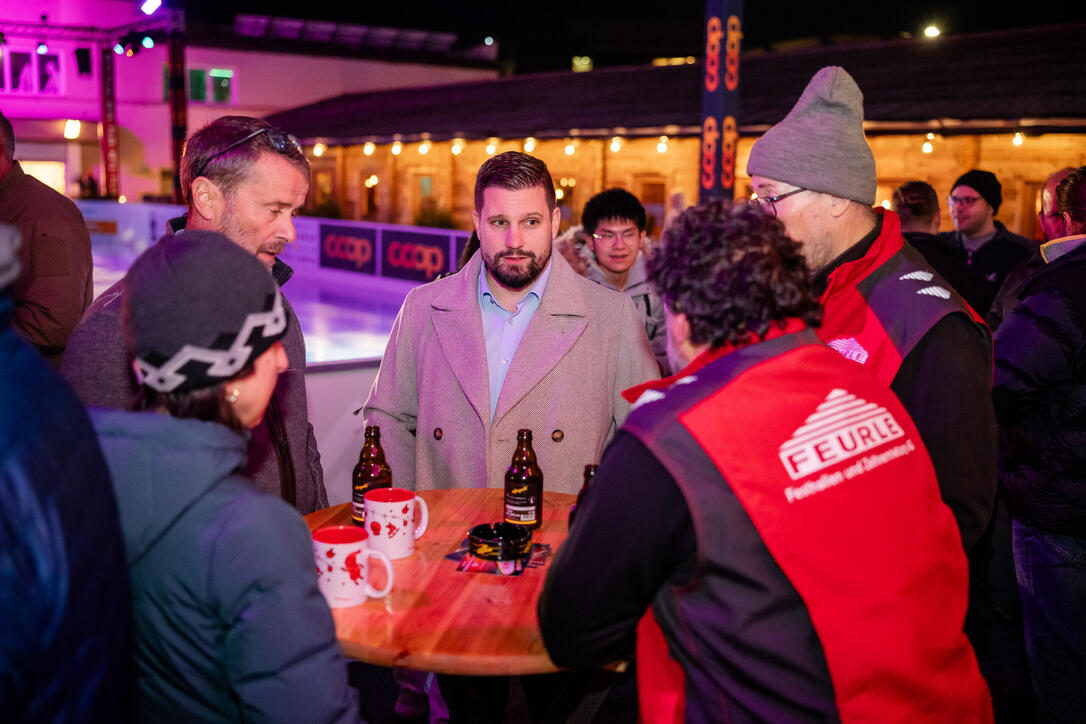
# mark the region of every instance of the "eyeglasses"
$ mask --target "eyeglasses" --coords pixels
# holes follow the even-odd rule
[[[302,149],[300,141],[293,135],[268,127],[257,130],[211,155],[203,163],[193,178],[203,176],[210,163],[217,158],[245,144],[260,135],[266,133],[270,142],[278,153],[287,154],[292,149],[301,155]]]
[[[616,241],[620,241],[626,245],[631,245],[639,239],[640,235],[639,230],[630,228],[624,231],[620,234],[610,231],[602,231],[597,233],[593,233],[592,237],[609,245],[614,245]]]
[[[775,203],[786,198],[807,190],[804,188],[798,188],[778,195],[767,197],[756,196],[752,199],[761,206],[761,208],[772,216],[777,216],[777,212]]]
[[[957,206],[964,208],[965,209],[972,207],[977,201],[981,200],[981,196],[970,197],[954,196],[952,195],[947,197],[947,202],[950,207]]]

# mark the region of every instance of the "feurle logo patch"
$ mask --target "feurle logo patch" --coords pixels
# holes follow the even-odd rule
[[[839,388],[832,390],[819,406],[779,449],[779,458],[791,480],[798,480],[840,464],[871,449],[905,436],[904,431],[890,412],[883,406],[869,402],[845,390]]]
[[[856,362],[860,364],[865,364],[869,357],[868,351],[854,338],[851,337],[847,338],[839,338],[827,342],[827,346],[836,351],[848,360]]]

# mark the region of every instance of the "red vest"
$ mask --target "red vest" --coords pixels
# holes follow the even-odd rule
[[[638,627],[638,679],[644,721],[682,721],[685,693],[697,696],[695,719],[723,721],[733,714],[722,694],[742,688],[723,667],[715,672],[711,663],[746,633],[719,609],[730,589],[702,571],[722,571],[730,565],[725,520],[722,501],[736,497],[774,564],[752,573],[786,590],[767,606],[800,598],[825,656],[836,710],[842,721],[992,721],[990,697],[962,628],[967,600],[967,567],[952,514],[941,501],[933,470],[916,428],[888,387],[831,354],[809,331],[753,346],[709,353],[644,397],[623,428],[638,437],[670,472],[686,499],[698,543],[698,572],[690,586],[662,589],[653,605],[667,639],[648,614]],[[787,630],[803,629],[806,619],[799,610]],[[764,658],[789,657],[790,650],[767,650]],[[758,714],[757,697],[743,703]],[[699,671],[694,679],[683,676],[688,666]],[[668,655],[669,648],[684,663],[682,668]]]
[[[899,219],[893,212],[877,209],[883,220],[879,235],[863,258],[842,264],[829,275],[827,286],[820,299],[825,314],[817,336],[846,358],[865,366],[887,385],[891,384],[903,360],[936,323],[949,314],[964,313],[990,336],[986,326],[972,309],[945,281],[935,275],[919,253],[904,244]]]

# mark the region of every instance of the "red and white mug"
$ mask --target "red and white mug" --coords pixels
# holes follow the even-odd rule
[[[315,531],[312,535],[319,589],[331,608],[338,608],[355,606],[365,602],[368,597],[379,598],[386,596],[393,586],[394,572],[388,556],[372,547],[366,530],[353,525],[326,526]],[[378,559],[386,569],[386,584],[379,591],[371,584],[370,559]]]
[[[414,541],[425,533],[428,525],[428,508],[425,500],[406,488],[375,488],[364,494],[366,529],[369,534],[371,547],[386,554],[391,559],[395,560],[410,556],[414,550]],[[416,511],[418,512],[419,522],[415,523]]]

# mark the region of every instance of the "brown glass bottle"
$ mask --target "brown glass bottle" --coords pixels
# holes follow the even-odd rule
[[[505,477],[505,509],[504,518],[506,522],[526,526],[530,531],[540,527],[542,514],[543,474],[537,463],[532,446],[532,430],[522,429],[518,431],[516,449]]]
[[[352,472],[352,522],[357,525],[363,525],[365,521],[364,500],[365,493],[372,489],[392,487],[391,471],[386,461],[380,442],[380,427],[375,425],[365,427],[365,437],[358,462]]]
[[[594,481],[598,469],[598,465],[594,464],[585,465],[583,484],[578,494],[577,499],[570,511],[568,523],[572,525],[577,510],[583,501],[586,493]]]

